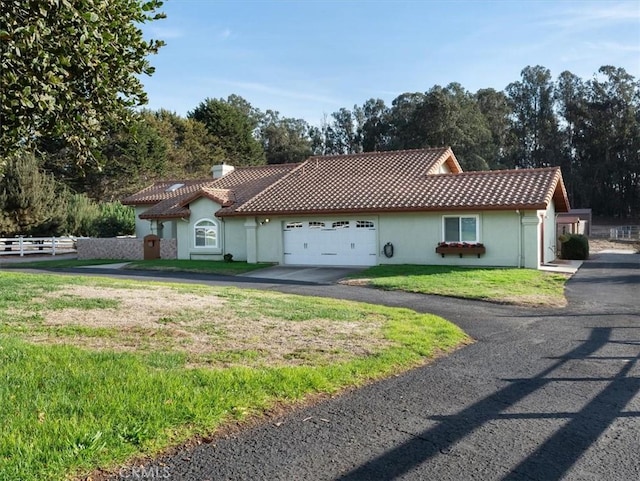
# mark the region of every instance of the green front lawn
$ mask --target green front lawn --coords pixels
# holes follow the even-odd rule
[[[126,269],[195,272],[222,275],[236,275],[267,267],[273,264],[249,264],[243,261],[236,261],[230,262],[206,260],[188,260],[166,259],[132,261],[108,259],[79,260],[75,259],[63,259],[59,260],[45,260],[28,262],[10,263],[0,264],[4,268],[27,269],[58,269],[98,265],[115,264],[128,262]]]
[[[448,266],[383,265],[373,267],[355,274],[350,282],[388,290],[396,290],[472,299],[511,304],[549,306],[565,306],[564,285],[568,279],[568,275],[551,273],[532,269],[498,268],[472,268]]]
[[[221,275],[237,275],[270,266],[271,264],[250,264],[244,261],[236,261],[230,262],[206,260],[191,260],[169,259],[151,260],[133,261],[125,268],[130,269],[157,270],[172,271],[197,272]]]
[[[26,269],[43,269],[70,268],[88,266],[120,263],[125,261],[109,259],[95,259],[89,260],[67,259],[58,259],[54,256],[50,256],[45,260],[18,262],[9,262],[8,260],[3,263],[0,257],[0,266],[3,268]]]
[[[240,289],[48,275],[35,275],[0,271],[0,479],[23,480],[64,479],[69,476],[86,474],[97,468],[114,468],[135,456],[151,455],[199,434],[209,434],[224,425],[264,412],[276,405],[298,402],[313,393],[331,393],[416,366],[440,353],[447,352],[470,340],[458,327],[437,316],[360,303]]]

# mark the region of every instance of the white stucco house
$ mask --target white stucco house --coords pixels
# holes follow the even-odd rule
[[[555,167],[537,169],[463,172],[451,148],[428,149],[311,157],[303,163],[234,168],[227,165],[213,166],[213,179],[159,182],[124,199],[123,203],[136,207],[136,236],[152,234],[177,240],[177,258],[222,260],[224,254],[231,254],[234,260],[299,265],[320,265],[343,266],[389,264],[444,264],[451,265],[537,267],[556,258],[556,214],[569,211],[569,204],[560,169]]]

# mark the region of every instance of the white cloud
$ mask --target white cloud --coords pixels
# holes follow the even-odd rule
[[[231,37],[232,35],[231,29],[227,28],[218,33],[218,38],[222,40],[225,40]]]
[[[638,23],[640,20],[640,3],[633,1],[626,2],[612,2],[604,4],[601,3],[595,4],[587,2],[572,3],[573,7],[553,12],[542,23],[549,26],[570,30],[579,30],[629,23]]]
[[[220,79],[215,79],[214,82],[230,86],[235,89],[262,93],[277,97],[297,100],[301,100],[314,102],[333,105],[339,105],[340,101],[332,97],[314,94],[308,91],[299,91],[271,86],[260,83],[252,82],[232,81]]]

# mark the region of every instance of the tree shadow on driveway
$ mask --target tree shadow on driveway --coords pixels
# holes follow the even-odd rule
[[[591,328],[589,337],[578,346],[562,356],[555,358],[555,362],[534,377],[522,379],[505,379],[509,384],[498,391],[453,415],[430,417],[438,423],[431,428],[338,478],[345,481],[362,480],[391,480],[401,477],[421,464],[440,454],[446,454],[460,441],[489,422],[513,419],[539,420],[552,418],[566,421],[505,475],[501,480],[536,479],[551,481],[562,479],[577,461],[616,419],[626,417],[640,417],[640,412],[625,411],[626,407],[640,390],[640,377],[630,375],[640,360],[640,353],[617,355],[616,347],[621,345],[630,350],[637,346],[640,352],[640,340],[630,340],[619,341],[613,338],[615,327]],[[556,412],[512,413],[510,408],[548,385],[558,383],[591,383],[604,382],[604,388],[594,395],[576,412]],[[595,377],[569,377],[563,368],[576,361],[581,362],[609,362],[623,365],[619,370],[608,368],[606,375]]]

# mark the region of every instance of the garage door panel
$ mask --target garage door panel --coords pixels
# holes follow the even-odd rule
[[[321,220],[288,222],[284,225],[284,264],[311,265],[375,265],[377,261],[377,234],[374,220],[346,220],[325,219]]]

